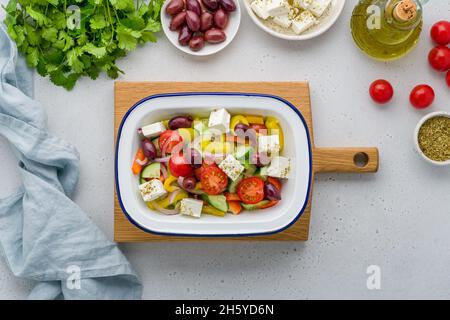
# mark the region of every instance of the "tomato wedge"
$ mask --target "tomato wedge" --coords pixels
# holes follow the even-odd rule
[[[167,153],[172,153],[173,150],[179,143],[181,147],[182,145],[180,144],[184,141],[180,135],[177,131],[171,130],[165,130],[160,136],[158,142],[160,148],[163,155]]]
[[[249,177],[244,179],[237,185],[237,192],[240,198],[244,203],[249,204],[255,204],[263,200],[264,196],[264,182],[261,178],[257,177]]]
[[[227,186],[228,182],[228,178],[226,174],[222,170],[216,166],[210,166],[205,168],[201,176],[201,182],[203,190],[207,193],[211,195],[215,195],[219,194],[223,192]]]

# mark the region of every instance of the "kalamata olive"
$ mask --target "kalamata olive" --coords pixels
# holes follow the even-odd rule
[[[195,189],[196,183],[197,182],[195,178],[196,177],[185,177],[183,181],[183,188],[187,190],[191,190]]]
[[[220,5],[225,11],[230,12],[235,11],[236,9],[236,5],[234,1],[235,0],[218,0],[220,4]]]
[[[270,158],[266,153],[262,153],[253,153],[251,154],[250,163],[254,164],[258,167],[262,167],[269,164],[270,162]]]
[[[146,138],[141,141],[141,146],[143,150],[144,154],[147,158],[151,160],[155,159],[157,155],[157,151],[153,143],[150,139],[149,139]]]
[[[226,36],[224,32],[222,30],[213,28],[206,31],[204,37],[205,41],[206,41],[210,43],[218,43],[222,42],[226,40]]]
[[[198,168],[202,166],[202,156],[199,151],[194,148],[189,148],[184,154],[188,163],[192,165],[192,167],[197,168]]]
[[[228,22],[228,14],[221,8],[217,10],[214,15],[214,23],[218,28],[223,29],[225,28]]]
[[[205,45],[204,40],[202,36],[197,35],[192,38],[189,43],[190,48],[194,51],[198,51],[202,49],[204,46]]]
[[[171,0],[167,6],[166,9],[166,13],[173,16],[180,12],[184,9],[184,1],[182,0]]]
[[[178,40],[181,45],[184,46],[188,45],[189,41],[190,40],[192,36],[192,33],[186,24],[180,29],[179,33]]]
[[[267,198],[269,200],[281,200],[281,194],[280,192],[272,183],[266,182],[264,186],[264,190],[265,198]]]
[[[205,31],[211,28],[213,24],[213,19],[214,15],[209,12],[205,11],[206,12],[203,12],[200,18],[201,20],[201,31]]]
[[[242,123],[239,123],[235,125],[234,130],[235,132],[241,130],[242,132],[246,132],[249,128],[249,126]]]
[[[196,0],[186,0],[186,9],[195,12],[199,17],[201,14],[201,8],[200,3]]]
[[[184,10],[173,17],[170,24],[170,30],[174,31],[178,29],[183,26],[186,22],[186,13]]]
[[[186,12],[186,21],[188,26],[191,31],[195,32],[199,30],[200,30],[200,25],[201,25],[200,21],[200,17],[195,12],[188,10]]]
[[[175,130],[179,128],[191,128],[192,126],[193,118],[190,116],[177,116],[172,118],[171,118],[168,124],[168,125],[171,130]]]
[[[202,0],[202,2],[207,9],[212,10],[216,10],[218,8],[219,4],[218,0]]]

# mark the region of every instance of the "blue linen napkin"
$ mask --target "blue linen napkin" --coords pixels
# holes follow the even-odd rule
[[[127,260],[114,243],[110,242],[96,226],[69,197],[74,191],[79,175],[79,156],[74,147],[47,132],[46,115],[44,109],[39,103],[31,98],[32,86],[31,73],[22,60],[17,58],[17,48],[7,35],[4,27],[0,24],[0,132],[11,144],[18,159],[22,185],[15,194],[0,200],[0,251],[16,276],[34,280],[38,282],[30,294],[29,299],[141,299],[142,289],[139,279]]]

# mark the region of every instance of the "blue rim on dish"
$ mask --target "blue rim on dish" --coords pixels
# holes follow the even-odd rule
[[[136,103],[127,111],[122,120],[118,130],[115,151],[115,182],[118,201],[122,211],[131,223],[143,231],[149,233],[157,235],[168,236],[195,237],[253,237],[267,235],[272,235],[284,231],[293,225],[302,215],[308,203],[310,193],[313,167],[312,166],[312,153],[311,142],[308,125],[300,111],[291,103],[285,99],[275,95],[254,93],[228,92],[181,92],[177,93],[155,94],[142,99]],[[306,134],[308,143],[309,159],[309,169],[308,186],[305,201],[300,211],[294,219],[287,225],[277,230],[273,231],[257,233],[243,234],[238,233],[236,234],[192,234],[170,233],[153,231],[137,223],[128,213],[125,209],[121,197],[118,175],[118,150],[123,126],[130,113],[136,108],[146,101],[158,98],[171,97],[179,97],[182,96],[241,96],[260,97],[271,98],[282,102],[293,110],[298,115],[306,129]]]

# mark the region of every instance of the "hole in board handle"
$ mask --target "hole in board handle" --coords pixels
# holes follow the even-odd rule
[[[369,156],[364,152],[360,152],[355,154],[353,160],[355,165],[360,168],[364,168],[368,164],[369,160]]]

